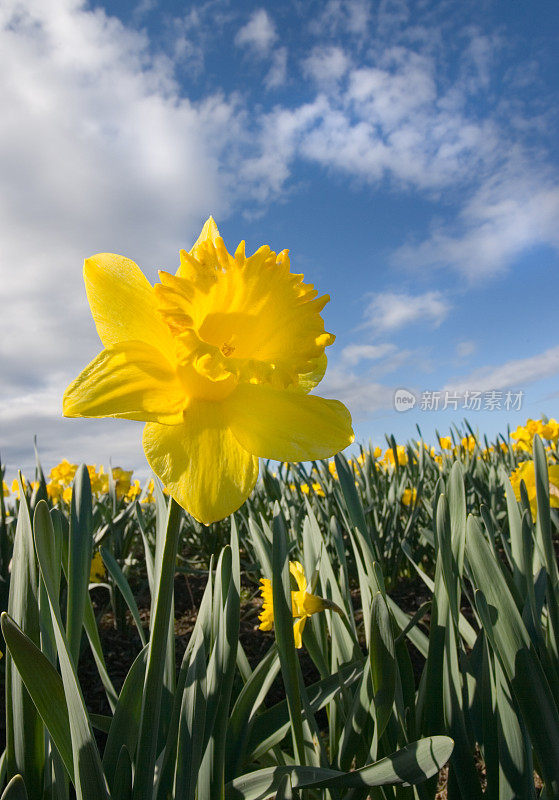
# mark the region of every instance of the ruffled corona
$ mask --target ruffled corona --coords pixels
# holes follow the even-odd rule
[[[211,216],[191,252],[181,251],[178,273],[160,272],[160,282],[152,288],[133,261],[109,253],[85,260],[84,275],[91,309],[105,349],[68,388],[63,401],[66,416],[112,416],[146,421],[144,448],[149,463],[177,501],[203,523],[217,520],[238,508],[251,491],[258,475],[258,457],[289,461],[326,458],[352,442],[351,416],[340,402],[307,395],[323,377],[326,366],[325,348],[335,340],[325,329],[320,313],[328,300],[303,280],[303,276],[291,273],[287,250],[277,255],[266,245],[247,258],[243,241],[233,256],[229,254]]]

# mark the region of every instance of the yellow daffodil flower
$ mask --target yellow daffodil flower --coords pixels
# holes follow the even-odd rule
[[[86,259],[83,272],[92,315],[105,348],[64,392],[63,414],[72,417],[115,417],[146,421],[142,443],[148,462],[173,497],[197,519],[207,524],[229,515],[243,503],[257,482],[259,457],[281,461],[297,461],[327,458],[353,441],[350,414],[341,402],[308,395],[325,374],[326,358],[323,350],[335,340],[325,329],[320,313],[329,297],[318,297],[313,285],[303,283],[303,276],[291,273],[287,250],[277,255],[266,245],[247,258],[243,241],[230,256],[211,216],[190,253],[181,250],[177,275],[160,271],[160,283],[153,288],[135,263],[119,255],[101,254]]]
[[[559,425],[556,420],[552,418],[553,419],[549,419],[547,423],[542,423],[542,426],[540,434],[543,438],[554,443],[558,440],[559,436]]]
[[[452,441],[451,437],[440,437],[439,441],[441,449],[444,450],[448,450],[452,449]]]
[[[292,615],[295,621],[293,627],[295,646],[299,650],[302,646],[302,634],[307,619],[313,614],[329,608],[339,612],[338,607],[332,602],[314,595],[309,592],[304,570],[300,562],[290,561],[289,568],[297,586],[297,590],[291,592],[292,604]],[[261,613],[259,617],[261,630],[267,631],[272,630],[274,619],[272,585],[269,579],[260,579],[263,604]]]
[[[69,486],[73,479],[78,465],[70,464],[65,458],[56,466],[51,469],[50,474],[51,481],[55,481],[60,483],[64,486]]]
[[[462,447],[469,453],[473,453],[477,445],[475,437],[470,435],[462,438],[461,443]]]
[[[89,580],[90,583],[98,583],[102,581],[106,576],[106,572],[104,563],[101,555],[98,550],[93,556],[91,564]]]
[[[5,481],[2,481],[2,487],[3,495],[4,497],[8,497],[11,493],[9,488]]]
[[[326,497],[322,487],[320,483],[314,482],[312,484],[312,491],[317,495],[321,497]],[[308,496],[311,492],[311,487],[306,483],[302,483],[300,486],[301,491]]]
[[[402,445],[397,445],[396,449],[398,462],[399,466],[405,466],[408,462],[408,457],[406,447]],[[390,466],[394,466],[395,461],[394,456],[394,452],[392,446],[386,450],[384,457],[385,462]]]
[[[535,478],[535,469],[533,460],[528,460],[521,463],[511,475],[510,480],[517,500],[520,501],[521,497],[520,490],[520,482],[524,481],[526,488],[532,515],[532,517],[535,521],[537,514],[537,498]],[[550,507],[554,508],[559,508],[559,465],[552,465],[548,467]]]
[[[63,485],[57,481],[50,481],[46,486],[48,498],[54,503],[57,503],[61,497],[64,489]]]
[[[417,496],[417,491],[414,487],[413,489],[408,488],[404,490],[402,496],[401,501],[403,505],[408,506],[415,504]]]

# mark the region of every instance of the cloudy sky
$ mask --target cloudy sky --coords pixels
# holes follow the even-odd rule
[[[267,242],[274,249],[290,248],[293,268],[333,298],[325,311],[327,328],[338,335],[319,394],[343,399],[353,413],[358,439],[383,443],[385,431],[406,439],[418,423],[427,438],[468,416],[473,426],[492,434],[542,413],[559,417],[559,339],[556,320],[559,291],[559,159],[558,155],[559,7],[555,0],[510,3],[506,0],[297,0],[275,3],[211,0],[197,3],[151,0],[88,3],[77,0],[3,0],[0,11],[0,451],[9,473],[32,464],[34,433],[46,466],[66,457],[73,461],[108,462],[146,471],[140,443],[141,425],[132,422],[67,420],[60,417],[63,388],[100,349],[86,301],[82,278],[83,257],[105,250],[135,259],[154,282],[157,267],[175,271],[180,247],[190,248],[207,216],[212,212],[231,251],[244,238],[250,251]],[[404,413],[393,410],[396,389],[411,391],[416,405]]]

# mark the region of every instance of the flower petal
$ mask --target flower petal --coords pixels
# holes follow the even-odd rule
[[[84,263],[84,279],[89,303],[99,336],[105,347],[124,341],[142,341],[156,347],[164,353],[168,359],[173,360],[175,348],[172,336],[167,326],[157,312],[157,302],[153,288],[138,266],[131,260],[119,255],[103,253],[87,258]]]
[[[341,402],[285,390],[279,390],[263,384],[240,384],[226,400],[230,417],[230,427],[242,447],[257,456],[283,461],[302,461],[326,458],[343,449],[354,440],[350,414]]]
[[[156,348],[142,342],[134,341],[116,344],[102,351],[67,388],[63,401],[63,414],[68,417],[117,417],[145,421],[156,421],[169,425],[174,425],[181,421],[185,400],[185,391],[173,368]]]
[[[147,460],[154,471],[161,479],[174,499],[198,520],[206,524],[222,519],[240,507],[252,490],[258,477],[258,460],[239,444],[227,426],[221,403],[197,400],[191,403],[184,415],[184,420],[181,425],[167,426],[150,423],[144,428],[143,445]]]
[[[294,640],[295,648],[300,649],[302,648],[302,638],[303,630],[305,626],[307,617],[302,617],[294,622],[293,628]]]

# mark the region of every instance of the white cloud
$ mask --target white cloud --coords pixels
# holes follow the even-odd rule
[[[515,257],[532,246],[542,244],[559,248],[559,185],[525,164],[522,170],[519,164],[511,164],[506,172],[487,179],[466,203],[453,226],[436,226],[429,237],[417,244],[405,244],[394,255],[394,262],[418,269],[429,267],[441,268],[452,267],[473,280],[484,279],[507,269]]]
[[[286,47],[280,47],[275,50],[272,59],[272,65],[265,78],[264,83],[268,89],[272,89],[277,88],[285,84],[287,77],[287,68],[288,52]]]
[[[62,390],[100,347],[87,306],[81,272],[84,257],[100,251],[120,252],[138,261],[153,278],[155,265],[173,269],[178,260],[178,250],[192,242],[206,216],[212,212],[218,217],[227,211],[230,179],[225,159],[220,157],[225,142],[241,123],[237,103],[215,95],[196,105],[180,96],[169,60],[150,56],[147,35],[130,30],[98,9],[91,12],[75,0],[23,1],[4,3],[0,15],[0,104],[11,113],[4,114],[0,126],[0,178],[3,188],[0,198],[1,281],[0,286],[0,360],[2,364],[0,399],[3,454],[15,431],[30,445],[33,432],[42,432],[29,422],[36,418],[38,426],[59,416]]]
[[[326,34],[333,35],[341,33],[347,33],[360,38],[366,36],[371,16],[371,2],[367,0],[328,0],[322,7],[320,13],[311,21],[309,28],[312,33],[321,37]]]
[[[476,350],[476,345],[474,341],[470,340],[463,340],[465,341],[458,342],[456,348],[456,352],[459,358],[467,358],[473,354]]]
[[[261,55],[266,54],[272,46],[277,38],[277,35],[274,24],[265,9],[258,9],[254,11],[249,20],[238,32],[235,38],[235,44],[239,47],[246,47]]]
[[[431,291],[420,295],[412,295],[404,293],[386,292],[375,295],[367,307],[365,313],[365,325],[373,327],[379,331],[394,331],[410,324],[420,322],[432,324],[438,326],[447,316],[450,310],[450,305],[439,291]]]
[[[445,389],[463,394],[466,390],[483,391],[510,389],[523,390],[526,385],[542,379],[554,376],[559,374],[559,345],[536,355],[527,358],[510,360],[498,366],[488,366],[475,370],[467,376],[451,382]]]
[[[341,47],[335,46],[321,46],[313,49],[310,55],[303,61],[303,73],[320,85],[324,85],[328,86],[337,82],[346,74],[350,64],[350,60],[348,56]]]
[[[396,348],[395,344],[385,343],[377,345],[357,344],[352,344],[345,346],[341,352],[340,357],[341,361],[349,366],[355,366],[362,361],[375,361],[396,353]]]
[[[378,410],[391,408],[393,404],[394,387],[382,384],[366,375],[357,374],[350,370],[338,367],[331,367],[319,387],[319,392],[321,396],[340,400],[347,406],[355,423],[369,418]]]

